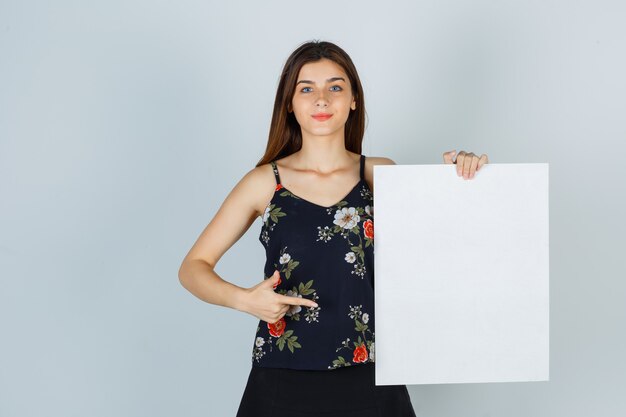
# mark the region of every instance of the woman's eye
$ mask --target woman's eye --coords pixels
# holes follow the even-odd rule
[[[340,91],[343,89],[339,86],[332,86],[331,89],[337,88],[334,90],[331,91]],[[312,88],[310,87],[305,87],[301,89],[301,92],[309,92],[305,90],[309,90]]]

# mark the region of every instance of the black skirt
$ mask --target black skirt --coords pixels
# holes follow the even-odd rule
[[[416,417],[406,385],[375,385],[375,363],[368,363],[327,370],[301,370],[252,366],[236,417],[312,417],[319,413],[323,413],[324,417]]]

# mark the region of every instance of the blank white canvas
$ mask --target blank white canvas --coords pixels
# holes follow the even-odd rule
[[[375,271],[376,385],[543,381],[549,380],[549,232],[548,163],[493,164],[483,165],[472,180],[456,176],[456,165],[374,165]]]

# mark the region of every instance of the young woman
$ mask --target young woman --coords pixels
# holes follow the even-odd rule
[[[365,116],[363,90],[356,70],[349,56],[333,43],[316,41],[302,44],[288,58],[280,78],[265,155],[235,186],[182,262],[179,277],[183,286],[203,301],[249,313],[260,320],[251,348],[252,365],[237,416],[273,417],[324,416],[391,416],[396,417],[415,416],[406,385],[376,386],[374,380],[375,342],[373,254],[374,242],[373,165],[395,163],[386,157],[365,157],[361,153]],[[259,239],[267,254],[263,280],[251,288],[242,288],[222,279],[213,271],[219,259],[248,229],[258,216],[263,220]],[[487,157],[461,151],[453,162],[455,151],[443,153],[444,163],[457,164],[457,174],[468,180],[487,161]]]

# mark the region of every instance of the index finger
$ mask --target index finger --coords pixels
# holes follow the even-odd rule
[[[311,307],[315,307],[319,306],[313,301],[305,298],[299,297],[289,296],[278,294],[277,295],[282,298],[279,300],[285,304],[294,305],[302,305]]]

